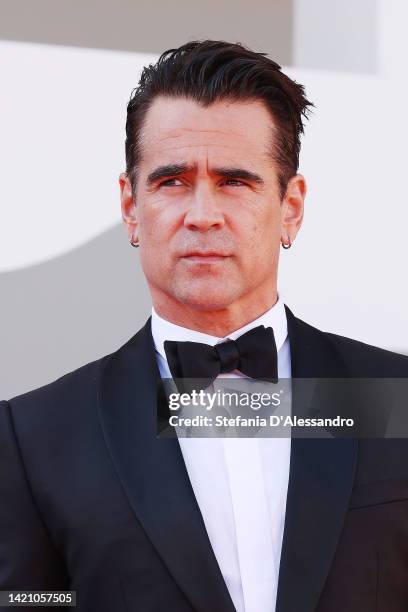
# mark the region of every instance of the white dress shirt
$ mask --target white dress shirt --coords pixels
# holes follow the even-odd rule
[[[237,612],[275,612],[277,589],[288,486],[291,438],[205,438],[179,437],[179,442],[191,484],[205,524],[208,536],[225,582]],[[213,346],[228,339],[234,339],[258,325],[271,326],[274,332],[278,355],[278,378],[291,378],[290,350],[287,329],[286,314],[282,300],[280,296],[273,307],[258,318],[224,338],[220,338],[176,325],[164,319],[152,308],[152,331],[161,378],[171,378],[164,349],[164,340],[201,342]],[[237,369],[230,373],[223,373],[222,378],[237,378],[243,376]]]

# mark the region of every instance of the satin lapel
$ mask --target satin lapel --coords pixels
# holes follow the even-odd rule
[[[200,612],[231,612],[235,610],[209,541],[202,517],[191,486],[177,439],[156,439],[156,386],[160,376],[155,359],[150,317],[144,327],[114,354],[108,356],[102,368],[98,402],[100,419],[106,442],[114,465],[135,514],[171,574],[195,609]]]
[[[280,569],[276,612],[311,612],[315,610],[332,562],[341,532],[353,484],[357,452],[357,439],[317,439],[293,438],[291,446],[290,474]],[[340,359],[331,343],[323,333],[301,321],[286,306],[293,378],[334,377],[345,377],[349,375],[345,365]],[[294,413],[299,400],[294,393],[293,399]]]

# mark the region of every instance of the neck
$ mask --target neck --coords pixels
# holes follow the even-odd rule
[[[258,318],[276,304],[278,298],[276,290],[272,294],[259,301],[248,301],[244,300],[221,309],[207,310],[194,309],[185,304],[177,303],[176,307],[165,300],[153,300],[154,307],[158,315],[166,320],[183,327],[208,334],[216,337],[223,338],[233,332]]]

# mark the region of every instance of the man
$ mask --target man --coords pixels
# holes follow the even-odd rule
[[[305,178],[297,173],[302,119],[310,105],[301,86],[285,76],[275,62],[242,46],[219,41],[195,41],[163,54],[157,64],[146,67],[127,107],[126,173],[120,176],[122,214],[133,246],[140,246],[140,258],[153,300],[152,317],[127,343],[112,354],[84,366],[39,389],[0,404],[0,585],[3,590],[76,590],[78,610],[95,611],[305,612],[370,611],[402,612],[408,608],[408,445],[403,439],[303,438],[223,439],[157,437],[157,382],[190,366],[197,375],[210,364],[229,377],[244,378],[255,364],[273,378],[407,377],[408,358],[314,328],[296,317],[276,294],[280,245],[290,248],[301,226],[306,188]],[[244,365],[247,338],[252,338],[251,352]],[[193,359],[181,358],[193,347]]]

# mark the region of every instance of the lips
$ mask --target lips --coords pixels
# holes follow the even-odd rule
[[[213,263],[221,261],[227,258],[228,255],[213,251],[206,251],[208,252],[200,251],[196,251],[183,255],[183,258],[191,262],[200,263]]]

